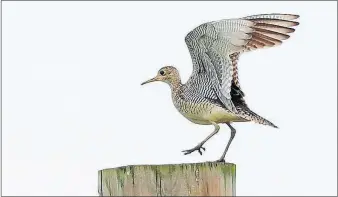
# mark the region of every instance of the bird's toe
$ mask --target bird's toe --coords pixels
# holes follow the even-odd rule
[[[221,163],[225,163],[225,159],[219,159],[215,161],[215,162],[219,163],[217,162]]]
[[[184,155],[190,154],[195,151],[198,151],[201,156],[203,154],[202,150],[205,151],[206,149],[205,148],[201,146],[202,147],[196,147],[192,149],[185,150],[181,151],[185,154]]]

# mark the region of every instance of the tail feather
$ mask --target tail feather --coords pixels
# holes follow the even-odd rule
[[[256,123],[265,125],[270,126],[275,128],[279,128],[277,126],[268,120],[262,117],[254,112],[248,108],[246,107],[245,109],[241,109],[240,112],[242,114],[243,118],[247,119]],[[237,111],[239,111],[238,109]]]

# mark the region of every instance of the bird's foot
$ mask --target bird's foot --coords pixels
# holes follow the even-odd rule
[[[215,161],[216,162],[219,163],[217,162],[224,163],[225,163],[225,159],[223,158],[221,158]]]
[[[198,151],[200,155],[202,155],[202,151],[201,150],[205,151],[206,149],[204,147],[200,146],[197,146],[191,149],[181,151],[184,152],[184,155],[190,154],[195,151]]]

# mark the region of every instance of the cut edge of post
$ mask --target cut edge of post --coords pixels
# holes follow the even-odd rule
[[[124,165],[116,167],[108,168],[106,168],[99,170],[99,174],[102,172],[100,171],[109,170],[122,168],[126,168],[128,167],[132,168],[133,167],[142,167],[161,166],[175,166],[180,165],[178,166],[193,165],[197,166],[202,165],[206,165],[215,167],[221,165],[225,165],[232,166],[236,167],[236,164],[227,162],[216,162],[206,161],[208,162],[204,162],[186,163],[175,163],[151,164],[138,164]],[[100,174],[99,176],[101,176]]]

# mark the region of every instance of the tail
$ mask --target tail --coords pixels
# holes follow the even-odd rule
[[[243,118],[247,119],[256,123],[265,125],[270,126],[275,128],[279,128],[277,126],[268,120],[260,116],[246,107],[246,108],[241,110],[242,113],[244,117]]]

